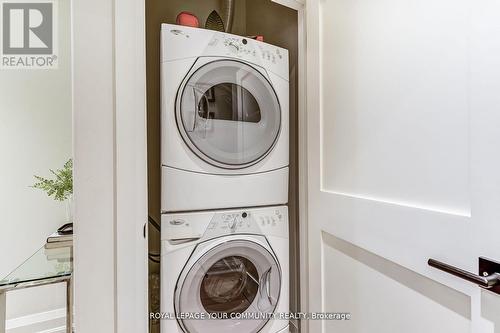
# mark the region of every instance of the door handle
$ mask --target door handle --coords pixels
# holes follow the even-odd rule
[[[259,297],[258,306],[259,310],[264,311],[269,311],[275,304],[271,295],[270,285],[271,281],[270,282],[272,267],[271,267],[265,272],[264,272],[260,280],[259,287]]]
[[[476,284],[483,288],[490,290],[500,295],[500,263],[480,256],[479,261],[479,274],[477,274],[464,270],[448,264],[431,258],[428,261],[428,265],[468,281]]]

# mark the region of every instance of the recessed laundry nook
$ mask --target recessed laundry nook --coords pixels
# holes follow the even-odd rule
[[[146,0],[146,48],[147,95],[149,238],[149,309],[151,313],[204,313],[211,317],[206,320],[188,319],[164,320],[150,318],[150,332],[232,332],[236,326],[244,332],[299,332],[298,320],[262,318],[242,321],[244,315],[299,312],[299,229],[298,90],[299,14],[296,10],[269,0],[199,1],[175,1]]]

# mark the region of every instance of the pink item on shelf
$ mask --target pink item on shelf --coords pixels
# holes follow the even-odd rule
[[[176,22],[176,24],[186,26],[198,28],[199,26],[199,21],[197,17],[193,14],[188,12],[183,11],[177,15]]]
[[[258,41],[259,41],[263,42],[264,40],[264,36],[262,35],[256,35],[254,36],[249,36],[247,37]]]

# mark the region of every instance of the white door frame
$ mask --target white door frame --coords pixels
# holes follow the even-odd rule
[[[147,242],[143,232],[147,217],[147,187],[145,73],[145,24],[143,0],[74,0],[72,13],[73,21],[73,84],[75,187],[75,324],[77,332],[147,332]]]
[[[309,102],[307,85],[308,75],[308,65],[307,16],[307,4],[305,0],[295,0],[296,7],[292,8],[297,10],[298,16],[298,119],[298,159],[299,177],[298,182],[299,194],[298,198],[299,202],[299,213],[298,217],[299,227],[299,247],[300,293],[300,312],[308,312],[308,270],[304,268],[309,266],[308,257],[308,174],[308,162],[307,111],[309,108]],[[300,323],[301,332],[308,333],[308,326],[306,321],[302,320]]]
[[[307,24],[309,15],[308,1],[304,0],[272,0],[272,1],[297,11],[298,17],[298,124],[298,133],[299,187],[299,241],[300,247],[299,251],[300,259],[300,312],[308,312],[308,289],[309,287],[308,270],[304,268],[309,266],[308,257],[308,171],[307,109],[314,106],[309,103],[315,99],[309,97],[309,93],[314,91],[307,88],[306,81],[309,85],[312,77],[309,73],[308,52],[308,28]],[[300,323],[301,332],[308,333],[308,323],[303,319]]]

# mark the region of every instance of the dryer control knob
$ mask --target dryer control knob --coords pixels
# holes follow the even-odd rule
[[[233,43],[231,41],[227,46],[229,50],[233,53],[237,53],[239,51],[239,47]]]
[[[237,220],[235,217],[234,219],[230,225],[231,226],[229,226],[232,232],[235,232],[236,230],[237,224]]]

